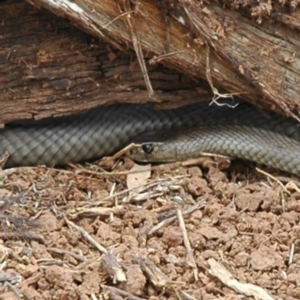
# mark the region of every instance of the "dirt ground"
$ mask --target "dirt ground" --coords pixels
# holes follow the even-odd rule
[[[273,170],[267,170],[273,178],[256,170],[250,165],[237,161],[232,162],[224,158],[206,158],[200,166],[161,165],[138,167],[130,161],[103,161],[96,165],[75,165],[62,170],[42,167],[1,170],[0,179],[0,221],[0,299],[10,300],[17,299],[173,299],[300,299],[300,256],[299,249],[300,225],[300,192],[297,181]]]

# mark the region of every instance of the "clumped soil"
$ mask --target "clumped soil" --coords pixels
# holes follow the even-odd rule
[[[273,177],[262,173],[243,162],[231,162],[225,158],[206,158],[200,165],[184,166],[176,164],[142,167],[143,173],[128,172],[139,169],[130,160],[120,161],[102,161],[98,165],[70,166],[65,169],[39,168],[18,168],[1,171],[0,244],[0,299],[112,299],[255,299],[300,299],[300,225],[300,192],[297,181],[279,172],[267,170]]]

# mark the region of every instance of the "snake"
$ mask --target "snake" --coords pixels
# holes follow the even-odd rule
[[[141,104],[115,104],[93,108],[81,114],[36,120],[24,120],[8,123],[5,128],[0,130],[0,154],[9,153],[4,167],[34,166],[38,165],[55,166],[63,166],[70,163],[93,161],[104,156],[109,156],[130,144],[135,145],[125,154],[139,162],[167,162],[197,157],[202,153],[218,154],[252,161],[282,170],[300,176],[300,123],[293,118],[287,118],[272,111],[260,109],[246,102],[225,100],[221,103],[201,102],[170,109],[157,109],[153,103]]]

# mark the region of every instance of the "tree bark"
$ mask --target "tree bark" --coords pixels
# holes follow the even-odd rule
[[[132,51],[121,52],[75,28],[67,21],[57,17],[45,10],[39,11],[23,1],[5,1],[0,4],[0,15],[3,26],[0,26],[0,91],[1,95],[0,110],[0,125],[17,119],[34,118],[38,119],[51,116],[57,116],[79,112],[100,105],[122,102],[140,103],[148,101],[148,93],[136,58]],[[148,69],[151,82],[156,92],[151,100],[158,102],[181,103],[187,101],[195,102],[201,98],[207,99],[212,97],[199,86],[199,82],[191,79],[177,71],[167,69],[161,65],[157,66],[149,65]]]
[[[212,85],[235,94],[241,94],[243,98],[289,115],[292,111],[298,113],[300,106],[300,102],[297,98],[300,92],[299,69],[300,59],[298,55],[299,51],[298,33],[295,29],[299,29],[299,9],[293,7],[294,13],[287,13],[285,8],[273,11],[267,6],[261,6],[259,0],[256,10],[251,11],[256,20],[250,20],[232,7],[241,1],[200,1],[175,0],[171,1],[139,0],[134,1],[124,0],[75,0],[71,2],[67,0],[27,0],[32,4],[46,8],[59,15],[69,18],[77,26],[100,38],[104,38],[113,45],[122,49],[129,47],[135,50],[150,97],[154,90],[151,82],[148,78],[148,74],[143,53],[152,53],[151,63],[161,62],[195,78],[208,79]],[[233,4],[230,9],[224,3]]]

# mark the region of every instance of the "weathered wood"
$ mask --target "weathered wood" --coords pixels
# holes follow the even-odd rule
[[[275,22],[271,19],[272,15],[261,24],[251,21],[238,12],[227,8],[222,1],[190,1],[182,0],[166,1],[144,0],[135,1],[119,0],[75,0],[71,2],[67,0],[27,0],[32,4],[44,7],[59,15],[69,18],[78,26],[100,38],[104,38],[114,45],[120,48],[129,47],[134,48],[140,59],[140,65],[144,63],[140,53],[153,53],[152,63],[161,62],[197,78],[205,79],[210,70],[213,85],[231,92],[241,94],[245,98],[252,101],[288,114],[290,109],[297,113],[300,106],[300,102],[297,98],[300,92],[299,71],[300,57],[298,33],[292,29],[282,25],[283,21],[288,24],[288,13],[275,13],[273,19],[277,18],[281,22]],[[298,9],[293,14],[296,18],[289,24],[297,29]],[[143,72],[146,83],[147,81],[147,72]],[[148,89],[151,93],[151,80],[148,85]],[[211,53],[208,56],[208,47]]]
[[[0,3],[0,17],[2,24],[0,28],[0,91],[1,95],[0,110],[0,124],[15,120],[34,117],[39,118],[74,113],[99,105],[121,102],[146,102],[149,98],[138,63],[133,52],[129,50],[126,55],[117,50],[113,50],[106,44],[75,28],[67,21],[60,18],[45,10],[38,10],[23,1],[5,1]],[[151,82],[156,91],[151,100],[158,102],[182,102],[186,100],[197,101],[201,96],[201,88],[198,88],[199,83],[176,71],[172,71],[162,66],[148,66]]]

